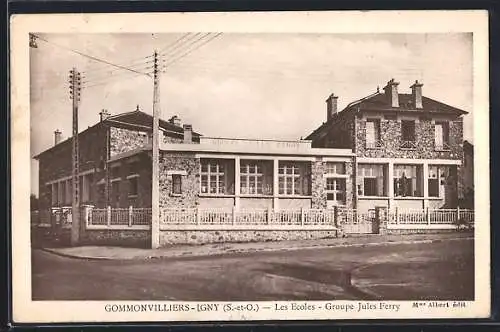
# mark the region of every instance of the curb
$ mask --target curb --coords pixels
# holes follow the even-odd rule
[[[350,244],[336,244],[326,245],[308,246],[285,248],[267,248],[257,249],[253,248],[241,249],[231,249],[223,250],[211,253],[203,253],[199,254],[193,253],[182,253],[171,255],[149,256],[142,257],[120,258],[109,257],[89,256],[70,254],[61,252],[56,249],[46,248],[40,248],[39,250],[63,257],[68,258],[92,261],[126,260],[130,261],[147,260],[164,259],[206,257],[250,253],[289,251],[306,250],[318,249],[358,247],[395,245],[406,244],[424,244],[437,243],[447,241],[474,240],[474,237],[457,237],[455,238],[420,240],[385,241],[381,242],[354,243]]]

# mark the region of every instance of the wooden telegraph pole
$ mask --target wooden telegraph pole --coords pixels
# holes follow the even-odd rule
[[[71,237],[71,245],[73,246],[78,245],[80,238],[80,212],[79,205],[80,201],[79,199],[80,195],[79,188],[79,167],[78,132],[78,108],[80,100],[81,86],[81,74],[74,67],[70,72],[69,79],[70,77],[70,97],[72,100],[73,121],[72,136],[73,134],[72,143],[73,143],[72,148],[72,214]]]
[[[156,50],[154,53],[154,80],[153,103],[153,125],[152,160],[152,215],[151,238],[151,246],[154,250],[160,246],[160,227],[159,229],[160,221],[159,196],[159,139],[160,141],[159,132],[160,100],[159,89],[160,80],[159,75],[159,55]]]

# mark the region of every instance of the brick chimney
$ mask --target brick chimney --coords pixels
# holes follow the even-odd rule
[[[54,145],[56,145],[60,143],[62,139],[62,133],[58,128],[55,132],[54,130]]]
[[[338,110],[337,106],[338,96],[336,96],[333,94],[331,94],[327,99],[326,101],[327,105],[327,121],[328,121],[336,114]]]
[[[184,124],[183,127],[184,143],[192,143],[192,125],[188,124]]]
[[[181,119],[176,115],[172,116],[168,121],[170,121],[168,122],[177,126],[181,126]]]
[[[384,88],[384,90],[386,97],[387,101],[390,103],[391,107],[399,107],[398,87],[399,83],[400,82],[395,82],[394,79],[391,79]]]
[[[416,80],[414,84],[410,87],[412,90],[412,102],[416,109],[419,109],[423,108],[422,101],[422,88],[423,84],[418,82],[418,80]]]
[[[100,122],[104,121],[105,120],[110,117],[110,113],[105,109],[101,109],[103,110],[99,113],[100,117]]]

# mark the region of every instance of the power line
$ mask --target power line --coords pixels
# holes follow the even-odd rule
[[[164,48],[159,52],[160,54],[167,50],[169,48],[173,46],[184,39],[192,33],[187,33],[185,34],[179,38],[174,42],[170,44]],[[152,57],[151,55],[150,57]]]
[[[84,83],[88,83],[116,77],[121,75],[130,74],[135,74],[137,73],[119,71],[121,70],[117,69],[116,69],[108,72],[103,73],[99,73],[102,75],[93,76],[89,76],[89,77],[84,76]],[[150,62],[146,62],[148,63],[141,64],[141,66],[134,67],[135,70],[143,72],[147,72],[147,70],[152,68],[152,63]]]
[[[118,65],[129,67],[133,67],[139,64],[147,62],[152,62],[152,60],[148,60],[146,59],[151,58],[151,56],[147,56],[139,58],[122,63]],[[84,73],[93,73],[91,74],[97,73],[108,70],[108,67],[103,64],[99,63],[97,63],[93,66],[100,66],[96,68],[91,65],[91,67],[81,72]],[[116,69],[111,69],[114,70],[118,70],[122,68],[114,68]]]
[[[101,59],[91,55],[86,54],[80,51],[69,48],[50,41],[37,35],[33,34],[36,38],[41,40],[47,43],[66,50],[70,52],[74,53],[92,60],[95,61],[103,63],[114,67],[133,72],[143,75],[150,76],[150,75],[146,73],[142,73],[126,67],[112,63],[106,60]]]
[[[161,57],[170,56],[176,55],[174,54],[181,52],[192,45],[204,38],[211,34],[210,33],[206,33],[200,37],[196,38],[197,36],[201,35],[201,33],[197,33],[185,43],[171,49],[159,55],[163,56]]]
[[[197,45],[196,47],[184,53],[180,56],[172,60],[173,61],[166,62],[163,68],[164,70],[175,63],[176,62],[192,53],[193,52],[206,44],[211,41],[219,37],[223,33],[219,33],[206,40],[202,43]]]
[[[106,81],[90,85],[82,87],[85,89],[93,88],[93,87],[105,85],[115,83],[117,83],[112,80],[110,81]],[[133,75],[126,78],[122,78],[122,80],[126,79],[130,79],[135,78],[143,74],[130,74]]]

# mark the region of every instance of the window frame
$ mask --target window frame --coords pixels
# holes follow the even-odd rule
[[[308,173],[307,164],[303,162],[297,161],[278,161],[278,196],[305,196],[307,197],[311,196],[311,181],[307,179],[309,174]],[[300,188],[300,190],[297,194],[295,188]],[[296,182],[299,182],[297,187]],[[303,182],[308,181],[307,184]],[[304,188],[306,185],[305,191],[304,193]],[[310,168],[309,171],[310,174]]]
[[[370,118],[366,120],[365,129],[365,145],[367,149],[377,149],[381,148],[382,144],[381,137],[381,123],[380,119]],[[374,134],[373,137],[373,142],[369,142],[368,139],[369,135],[368,134],[368,123],[373,123]]]
[[[234,191],[235,184],[233,181],[232,188],[230,183],[228,183],[230,174],[229,169],[231,166],[230,160],[224,159],[216,159],[209,158],[205,159],[200,159],[200,180],[199,195],[210,196],[234,196]],[[215,184],[216,192],[211,192],[212,184],[212,178],[215,177]],[[203,192],[203,185],[205,179],[206,181],[206,192]],[[215,167],[215,171],[211,170]],[[223,182],[223,186],[219,185]],[[221,172],[221,167],[223,169]],[[223,191],[220,189],[223,188]]]
[[[387,179],[386,175],[388,166],[386,164],[372,163],[374,164],[366,163],[358,164],[357,177],[359,179],[361,179],[361,181],[358,180],[358,195],[362,197],[370,198],[377,197],[389,197],[388,192],[387,183]],[[373,195],[366,193],[366,187],[365,179],[371,179],[375,181],[375,194]],[[367,165],[370,167],[370,174],[366,174]],[[380,171],[381,175],[377,177],[376,173],[379,173]],[[381,189],[379,189],[379,181],[381,184]],[[378,194],[381,190],[382,195]],[[380,181],[379,178],[383,179]]]
[[[400,148],[403,149],[416,149],[416,121],[414,120],[403,119],[402,121],[401,119],[401,139]],[[408,136],[405,132],[409,131],[404,129],[406,125],[410,125],[411,123],[412,129],[412,137],[406,137],[404,136]],[[412,138],[413,139],[408,139],[408,138]]]
[[[171,194],[174,195],[182,195],[182,182],[183,182],[182,178],[182,174],[172,174],[172,187]],[[176,180],[178,180],[178,184],[176,186]],[[176,190],[176,187],[178,187],[178,190]]]
[[[346,204],[346,185],[347,185],[345,177],[327,177],[326,180],[325,187],[326,185],[325,190],[326,198],[327,202],[330,201],[334,202],[334,205],[339,206],[345,206]],[[333,181],[333,187],[329,189],[329,185],[328,181]],[[328,197],[329,193],[333,195],[333,199],[329,200]],[[338,197],[339,194],[341,194],[343,198],[343,199],[339,200]],[[340,187],[342,188],[338,189],[337,188],[337,184],[341,184]]]
[[[434,146],[436,151],[449,151],[450,149],[450,126],[448,121],[435,121],[434,126]],[[438,144],[437,137],[438,139],[436,128],[437,130],[437,126],[441,126],[441,145]]]
[[[394,164],[393,167],[392,182],[393,180],[393,198],[422,198],[425,196],[423,192],[423,165],[417,164]],[[409,195],[405,190],[401,195],[397,187],[400,185],[396,182],[403,179],[404,174],[407,186],[409,182],[411,185],[411,190]],[[411,177],[406,175],[406,168],[411,167],[412,169],[411,173],[415,173],[415,175],[411,174],[410,173]],[[401,169],[404,168],[403,175],[399,176],[396,176],[396,172],[398,172],[398,169]]]

